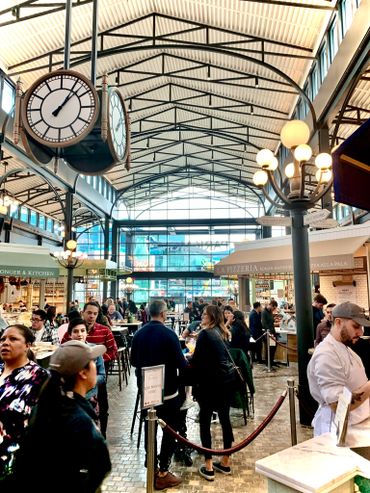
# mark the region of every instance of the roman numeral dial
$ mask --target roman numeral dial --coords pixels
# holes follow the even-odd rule
[[[26,94],[22,108],[22,118],[25,129],[35,140],[44,145],[51,147],[67,147],[75,144],[84,138],[93,128],[98,116],[99,108],[99,100],[95,89],[89,80],[79,73],[69,70],[58,70],[42,77],[32,85]]]
[[[108,96],[109,100],[108,133],[108,143],[116,161],[123,161],[126,156],[128,148],[129,131],[128,118],[128,113],[127,113],[123,98],[118,90],[114,88],[110,88]]]

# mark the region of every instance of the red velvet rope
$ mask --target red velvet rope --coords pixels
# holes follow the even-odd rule
[[[270,338],[274,340],[280,346],[291,351],[296,352],[297,350],[297,348],[294,348],[287,345],[281,343],[271,334],[270,333]],[[257,342],[264,337],[267,336],[267,332],[264,333],[257,339],[254,341]]]
[[[275,339],[276,343],[280,346],[288,350],[295,352],[297,352],[297,348],[294,348],[287,345],[281,343]]]
[[[172,428],[162,420],[160,418],[158,421],[164,432],[169,433],[173,438],[182,443],[202,453],[210,453],[213,455],[230,455],[242,449],[248,445],[260,434],[273,418],[281,406],[287,394],[285,389],[269,413],[259,425],[248,437],[238,444],[228,449],[218,450],[206,448],[188,441],[188,440],[180,435]]]

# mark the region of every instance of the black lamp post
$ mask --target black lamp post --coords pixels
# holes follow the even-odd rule
[[[310,137],[310,131],[305,122],[298,120],[291,120],[283,128],[281,134],[281,140],[284,146],[291,150],[294,160],[285,167],[285,172],[289,185],[289,192],[285,191],[285,184],[278,166],[278,161],[270,150],[264,149],[257,154],[257,163],[263,168],[257,171],[253,178],[255,185],[262,189],[265,196],[271,203],[279,208],[283,207],[290,212],[293,260],[294,285],[297,329],[298,358],[300,410],[300,423],[308,426],[312,419],[311,407],[312,399],[309,392],[306,370],[309,359],[308,351],[313,345],[312,291],[311,293],[309,242],[308,237],[308,225],[304,220],[308,210],[313,207],[328,190],[332,184],[331,155],[326,153],[319,154],[314,161],[317,169],[315,175],[307,171],[312,154],[312,150],[307,143]],[[280,203],[274,200],[263,187],[269,182]],[[314,184],[314,189],[307,190],[307,179]],[[277,169],[278,181],[274,173]]]

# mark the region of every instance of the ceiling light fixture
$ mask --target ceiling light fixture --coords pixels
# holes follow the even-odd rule
[[[4,167],[4,171],[3,176],[5,176],[4,180],[3,181],[2,187],[0,190],[0,213],[4,215],[7,215],[12,208],[15,209],[19,206],[19,202],[15,199],[7,192],[6,187],[6,178],[8,162],[7,161],[3,161],[2,163]]]

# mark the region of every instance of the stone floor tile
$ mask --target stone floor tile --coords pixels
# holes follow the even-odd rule
[[[245,491],[251,493],[266,493],[267,483],[264,477],[254,472],[255,461],[290,446],[290,431],[288,397],[273,420],[258,437],[245,448],[232,457],[232,475],[224,476],[216,473],[215,481],[211,483],[199,476],[198,469],[204,461],[203,457],[196,452],[192,453],[194,465],[188,469],[174,460],[170,469],[184,480],[179,487],[171,489],[173,493],[187,492],[192,493],[205,493],[219,491],[230,493]],[[108,384],[110,408],[108,432],[108,442],[113,468],[111,473],[106,479],[101,490],[105,493],[146,493],[146,470],[144,466],[144,439],[142,434],[139,450],[137,446],[138,420],[135,426],[134,434],[130,438],[130,431],[137,389],[135,377],[132,371],[128,386],[124,386],[121,392],[118,388],[118,377],[109,375]],[[269,412],[278,398],[286,387],[287,378],[297,378],[297,366],[293,363],[289,368],[282,367],[275,372],[267,373],[261,365],[255,365],[254,376],[256,389],[254,418],[249,418],[245,427],[240,410],[232,409],[231,416],[236,444],[244,439],[253,431]],[[195,405],[188,412],[188,439],[199,444],[199,425],[195,422],[198,410]],[[222,448],[222,435],[220,425],[217,423],[212,425],[213,448]],[[298,442],[303,441],[312,437],[312,428],[297,425]],[[298,414],[298,403],[296,407]]]

